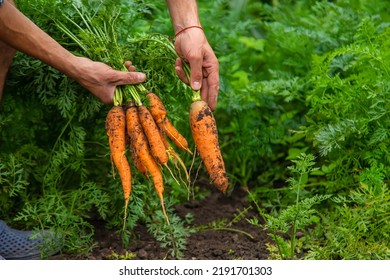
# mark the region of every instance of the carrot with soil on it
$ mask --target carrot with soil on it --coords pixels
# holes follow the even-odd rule
[[[126,156],[126,122],[124,109],[120,106],[116,106],[114,105],[109,111],[106,117],[106,132],[109,138],[109,144],[111,156],[112,161],[116,167],[120,176],[121,181],[122,185],[125,202],[125,209],[127,209],[130,197],[132,187],[131,182],[131,172],[129,163]]]
[[[150,147],[150,149],[152,154],[160,164],[166,166],[168,160],[168,156],[166,151],[157,126],[148,108],[144,105],[138,105],[137,108],[138,113],[141,125],[145,134]]]
[[[229,182],[227,176],[225,167],[218,140],[218,133],[215,119],[211,109],[206,102],[201,99],[200,90],[192,90],[192,102],[190,106],[189,117],[192,135],[196,148],[211,179],[214,186],[224,193],[225,193],[229,186]],[[183,64],[183,69],[188,81],[190,81],[191,71],[190,66],[186,61],[182,60]],[[174,53],[174,46],[170,45],[170,50]]]
[[[188,143],[184,136],[177,130],[167,117],[167,113],[164,105],[161,99],[155,93],[149,92],[146,96],[150,102],[149,109],[155,121],[158,126],[168,137],[168,138],[172,140],[178,148],[188,152],[188,153],[192,154],[191,150],[188,147]]]
[[[147,98],[149,102],[149,109],[151,112],[151,113],[157,124],[163,121],[166,117],[167,113],[162,101],[158,96],[157,94],[150,92],[149,91],[146,95]]]
[[[215,119],[212,112],[207,103],[199,99],[194,100],[191,104],[189,116],[191,129],[196,148],[212,180],[212,183],[221,191],[225,193],[229,185],[224,163],[221,153],[218,141],[218,133]]]
[[[149,148],[148,140],[144,132],[140,119],[137,108],[134,103],[129,103],[126,108],[126,125],[127,133],[129,136],[135,152],[140,160],[142,164],[147,170],[151,176],[157,194],[158,194],[161,204],[163,213],[166,219],[168,224],[170,224],[169,219],[166,213],[165,208],[163,195],[164,189],[163,179],[161,171],[158,165],[150,153]]]
[[[145,166],[142,163],[139,157],[139,155],[134,147],[135,146],[131,143],[129,143],[129,149],[130,155],[135,166],[138,171],[145,176],[147,176],[147,170]]]

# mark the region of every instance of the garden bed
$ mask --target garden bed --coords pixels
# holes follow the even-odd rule
[[[187,247],[184,252],[184,259],[195,259],[204,260],[217,259],[221,260],[238,259],[267,259],[268,253],[266,247],[266,243],[271,241],[266,232],[250,224],[246,219],[258,214],[256,213],[247,201],[244,191],[237,189],[229,196],[225,196],[218,192],[213,192],[202,201],[192,201],[175,207],[177,216],[183,217],[190,212],[194,216],[193,227],[199,229],[187,239]],[[138,239],[133,239],[128,247],[124,247],[119,234],[112,230],[107,229],[102,222],[95,222],[95,240],[97,244],[93,251],[85,255],[79,255],[59,254],[50,258],[53,259],[61,260],[70,259],[105,259],[126,258],[154,260],[158,259],[171,258],[167,253],[168,249],[162,249],[154,237],[149,234],[145,225],[140,223],[135,229],[135,235]],[[240,216],[232,225],[223,229],[218,229],[209,225],[217,221],[226,221],[228,223],[234,220],[240,213],[245,216]]]

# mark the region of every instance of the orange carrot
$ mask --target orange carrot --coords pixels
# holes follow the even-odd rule
[[[120,106],[113,106],[108,113],[106,119],[106,132],[109,138],[109,145],[111,154],[111,158],[113,162],[117,169],[120,176],[126,205],[126,209],[129,202],[131,190],[131,175],[130,166],[127,159],[126,154],[126,146],[125,142],[126,136],[126,129],[125,114],[124,109]]]
[[[146,95],[146,96],[149,101],[149,109],[155,120],[157,124],[158,124],[163,121],[166,117],[167,113],[164,105],[160,98],[155,93],[149,92]]]
[[[211,110],[206,102],[199,100],[193,102],[190,107],[190,124],[194,142],[207,171],[212,180],[212,182],[220,191],[225,192],[229,185],[226,173],[225,168],[218,141],[218,133],[215,119]]]
[[[145,176],[147,175],[147,170],[145,166],[142,163],[139,157],[139,155],[134,147],[135,146],[131,143],[129,143],[129,147],[130,155],[135,166],[139,172]]]
[[[168,161],[168,156],[166,152],[165,147],[159,133],[158,128],[150,112],[147,107],[143,105],[137,106],[139,118],[144,132],[147,138],[150,148],[152,154],[161,165],[166,165]]]
[[[188,152],[188,153],[192,154],[191,150],[188,147],[188,143],[184,136],[178,132],[178,131],[169,120],[169,119],[166,118],[163,122],[159,124],[159,126],[164,132],[168,137],[168,138],[172,140],[178,148]]]
[[[188,147],[188,143],[184,136],[182,136],[169,120],[167,117],[167,113],[164,105],[160,98],[155,94],[150,92],[146,95],[150,103],[149,109],[154,119],[157,124],[164,132],[168,137],[170,139],[174,142],[177,147],[188,152],[192,154]]]
[[[161,171],[159,167],[149,151],[148,142],[147,138],[144,132],[140,119],[137,108],[134,104],[130,104],[126,110],[126,114],[127,132],[130,137],[130,140],[141,162],[145,167],[150,174],[152,178],[154,185],[156,191],[160,199],[163,213],[169,225],[169,220],[165,210],[163,195],[164,189],[163,179]]]

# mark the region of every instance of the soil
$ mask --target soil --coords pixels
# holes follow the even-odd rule
[[[247,260],[268,259],[268,252],[266,248],[266,243],[272,243],[267,233],[263,230],[250,224],[246,219],[256,216],[260,220],[259,215],[255,212],[255,207],[247,201],[245,193],[242,189],[236,188],[231,195],[226,196],[216,191],[211,193],[204,199],[200,201],[190,201],[186,204],[175,206],[177,216],[183,217],[190,212],[194,216],[193,225],[196,229],[202,226],[203,230],[198,230],[187,239],[186,249],[183,253],[183,259],[212,260],[225,260],[238,259]],[[92,260],[111,259],[115,256],[126,256],[126,254],[133,254],[132,259],[155,260],[171,258],[167,253],[167,249],[161,247],[154,237],[148,233],[145,225],[141,224],[135,228],[135,236],[139,236],[137,240],[132,240],[128,248],[124,248],[120,236],[112,230],[108,230],[104,225],[97,224],[95,230],[95,238],[97,245],[89,254],[80,256],[78,255],[68,255],[64,254],[52,256],[50,259],[64,260],[67,259],[87,259]],[[217,221],[225,221],[225,228],[221,229],[210,229],[210,224]],[[240,214],[240,218],[235,219]]]

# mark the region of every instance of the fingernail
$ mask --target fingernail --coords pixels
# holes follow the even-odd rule
[[[194,83],[193,81],[193,89],[195,90],[199,90],[201,85],[200,86],[200,82],[195,81]]]
[[[146,79],[146,75],[143,73],[138,73],[137,78],[140,80],[145,80]]]

